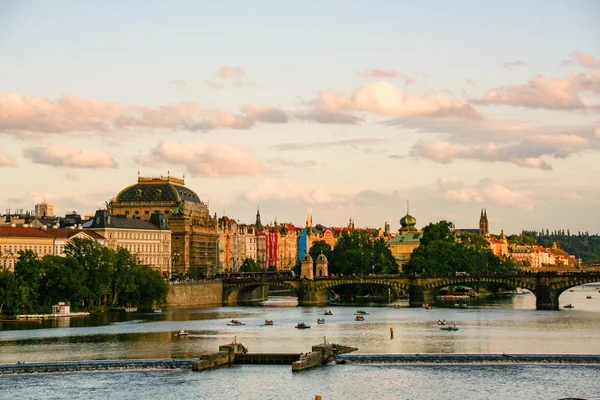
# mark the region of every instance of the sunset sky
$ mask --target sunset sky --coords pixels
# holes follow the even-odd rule
[[[419,227],[445,218],[460,228],[476,228],[481,208],[487,209],[491,233],[541,229],[600,232],[600,1],[473,1],[0,1],[0,210],[31,209],[42,200],[56,205],[59,216],[74,210],[89,215],[141,175],[185,176],[186,185],[208,203],[211,212],[251,224],[259,206],[264,223],[285,222],[304,225],[307,209],[312,209],[314,222],[330,226],[346,225],[352,216],[357,227],[382,227],[387,220],[396,231],[408,200]]]

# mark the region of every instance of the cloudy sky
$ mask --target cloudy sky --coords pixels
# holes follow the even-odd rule
[[[596,1],[385,1],[353,2],[341,1],[85,1],[1,1],[0,9],[0,210],[29,209],[44,199],[56,205],[59,215],[73,210],[90,214],[123,188],[136,182],[137,174],[185,176],[186,184],[209,204],[211,212],[252,223],[258,206],[264,222],[278,221],[304,225],[307,209],[312,209],[313,221],[332,226],[346,225],[351,216],[357,226],[380,227],[388,220],[395,231],[409,201],[419,226],[446,218],[461,228],[477,227],[480,210],[486,207],[492,233],[548,228],[600,232],[600,3]]]

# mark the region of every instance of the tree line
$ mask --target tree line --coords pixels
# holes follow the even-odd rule
[[[449,221],[441,221],[437,223],[431,223],[424,228],[420,244],[413,252],[404,272],[413,273],[452,274],[458,272],[464,272],[469,274],[486,273],[503,273],[516,270],[516,264],[508,258],[500,258],[491,251],[486,240],[483,236],[467,232],[456,232]]]
[[[547,229],[539,231],[529,231],[525,230],[519,235],[511,235],[508,238],[510,244],[524,245],[537,245],[545,247],[552,247],[555,242],[558,247],[571,254],[581,258],[585,261],[591,261],[600,262],[600,235],[596,234],[590,234],[587,232],[580,232],[573,234],[569,231],[560,230],[550,231]]]
[[[19,251],[19,258],[14,267],[14,272],[7,269],[0,270],[0,313],[15,314],[51,312],[51,306],[63,301],[69,303],[73,311],[96,311],[114,307],[135,307],[148,309],[158,304],[165,304],[168,292],[168,283],[159,272],[147,265],[142,264],[138,258],[125,249],[111,250],[90,239],[73,238],[64,248],[65,257],[47,255],[40,259],[31,250]]]

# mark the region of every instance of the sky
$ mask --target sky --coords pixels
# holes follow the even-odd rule
[[[74,211],[89,215],[141,176],[168,175],[179,177],[209,205],[210,212],[252,224],[259,206],[263,224],[277,220],[303,226],[310,208],[314,223],[344,227],[352,217],[356,227],[382,227],[387,220],[396,231],[409,205],[418,227],[442,220],[452,221],[457,228],[477,228],[481,209],[487,209],[490,232],[512,234],[525,230],[556,229],[600,233],[600,2],[594,1],[312,1],[0,1],[0,210],[31,209],[42,200],[55,205],[59,216]]]

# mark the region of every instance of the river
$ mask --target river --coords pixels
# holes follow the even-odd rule
[[[374,305],[315,307],[298,307],[295,298],[275,297],[257,306],[167,309],[162,313],[103,314],[41,323],[0,323],[0,363],[81,360],[196,357],[200,353],[217,351],[218,346],[236,339],[254,352],[307,352],[311,346],[324,340],[359,348],[361,354],[441,353],[572,354],[600,354],[600,294],[596,288],[577,287],[561,296],[561,305],[571,304],[575,307],[554,312],[535,311],[535,296],[526,295],[468,303],[468,308],[435,307],[431,310],[408,308],[402,301],[395,307]],[[456,396],[466,399],[543,398],[579,397],[600,399],[600,365],[529,364],[517,365],[466,364],[462,365],[408,365],[367,363],[363,364],[334,365],[294,374],[289,366],[236,366],[197,373],[187,370],[107,372],[0,376],[0,398],[104,398],[311,399],[320,394],[325,399],[374,399],[395,398],[428,399]],[[458,325],[458,332],[442,332],[436,322],[442,319]],[[369,313],[362,322],[354,321],[354,312],[359,308]],[[292,328],[301,320],[311,325],[311,329],[299,330]],[[178,329],[187,329],[191,334],[183,339],[174,335]],[[242,320],[244,326],[226,326],[230,319]],[[274,320],[274,326],[264,326],[265,318]],[[317,325],[316,318],[326,318],[325,325]],[[327,308],[333,312],[332,316],[322,315]],[[390,339],[390,327],[394,327],[394,338]]]

